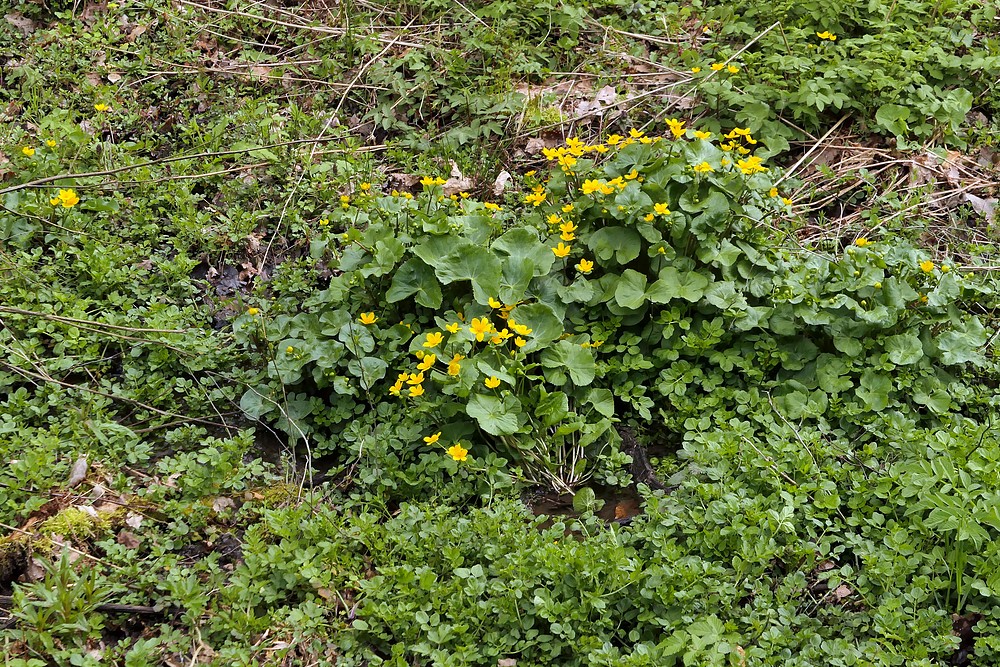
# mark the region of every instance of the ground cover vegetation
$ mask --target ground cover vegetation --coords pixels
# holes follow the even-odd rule
[[[992,665],[1000,654],[1000,439],[997,435],[996,122],[1000,39],[995,8],[984,2],[585,2],[223,3],[151,0],[110,3],[10,1],[0,21],[0,482],[0,647],[7,665],[945,665]],[[540,492],[566,501],[554,516],[541,515]],[[648,450],[655,472],[636,473]]]

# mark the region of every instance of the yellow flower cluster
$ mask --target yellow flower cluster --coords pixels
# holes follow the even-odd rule
[[[425,379],[424,373],[422,372],[414,374],[404,372],[399,374],[396,381],[389,389],[389,393],[394,396],[401,396],[401,393],[405,387],[410,397],[418,397],[424,394],[423,383]]]
[[[764,167],[760,158],[756,156],[751,156],[745,159],[737,161],[737,166],[744,175],[751,175],[757,173],[767,172],[768,168]]]
[[[440,177],[431,177],[427,176],[420,179],[420,184],[424,186],[438,186],[446,184],[446,180]]]
[[[55,197],[50,199],[50,204],[54,206],[59,205],[65,208],[70,208],[79,203],[80,199],[73,189],[60,189]]]
[[[756,145],[759,142],[751,136],[749,128],[738,128],[738,127],[723,136],[730,141],[719,145],[720,149],[727,152],[735,150],[739,155],[748,155],[752,151],[748,146]]]
[[[832,41],[836,41],[837,37],[836,35],[827,31],[817,32],[816,35],[819,39]]]
[[[545,202],[546,198],[546,194],[543,190],[542,186],[537,186],[536,191],[526,196],[524,201],[531,204],[536,207]]]

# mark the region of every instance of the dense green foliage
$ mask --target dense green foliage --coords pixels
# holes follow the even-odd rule
[[[815,245],[797,243],[802,226],[823,223],[791,201],[793,144],[848,118],[867,141],[966,147],[992,143],[998,49],[995,8],[979,2],[497,2],[314,3],[276,7],[143,1],[94,5],[12,2],[0,28],[0,244],[0,593],[12,595],[0,647],[8,665],[503,665],[941,665],[990,663],[1000,655],[1000,441],[997,437],[996,279],[978,260],[992,245],[934,244],[906,203],[890,198]],[[618,429],[627,425],[651,448],[666,492],[639,485],[642,513],[610,524],[594,513],[634,481]],[[574,511],[556,518],[534,517],[524,500],[538,486],[574,494]],[[617,91],[598,112],[566,102],[579,80],[587,102],[607,83]],[[140,605],[125,616],[106,604]]]

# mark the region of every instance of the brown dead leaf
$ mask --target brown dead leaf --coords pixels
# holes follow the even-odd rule
[[[99,14],[107,12],[107,2],[102,0],[98,2],[86,2],[78,15],[79,19],[88,25],[93,25]]]
[[[220,514],[229,509],[235,507],[235,503],[230,497],[217,497],[212,504],[212,508],[215,513]]]
[[[135,549],[139,547],[141,543],[141,539],[130,531],[122,530],[117,536],[116,541],[122,545],[129,549]]]
[[[507,184],[512,177],[510,173],[505,170],[502,170],[495,180],[493,186],[493,194],[498,197],[502,196]]]
[[[28,582],[41,581],[45,576],[45,571],[43,562],[38,558],[33,557],[29,561],[23,576],[24,580]]]
[[[855,592],[846,584],[841,584],[830,594],[830,598],[836,603],[840,602],[853,594]]]
[[[132,28],[126,37],[126,42],[133,43],[140,37],[148,30],[148,26],[143,25],[139,24]]]
[[[393,186],[396,189],[400,189],[409,190],[415,188],[419,183],[421,179],[420,175],[401,173],[389,173],[387,176],[388,180]]]
[[[17,29],[24,36],[29,36],[36,28],[35,22],[21,13],[16,11],[8,13],[4,16],[5,20]]]
[[[967,192],[963,194],[963,198],[973,209],[977,213],[984,217],[987,223],[992,224],[994,220],[998,199],[994,198],[986,199],[977,196]]]
[[[443,186],[443,193],[448,196],[471,190],[474,184],[471,178],[464,177],[456,162],[451,161],[451,168],[450,177]]]
[[[67,484],[71,488],[77,486],[85,480],[88,469],[88,461],[86,455],[82,455],[75,462],[71,469]]]

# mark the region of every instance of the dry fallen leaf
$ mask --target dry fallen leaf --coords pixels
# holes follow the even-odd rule
[[[213,501],[212,506],[213,511],[217,513],[221,513],[228,509],[235,507],[235,502],[231,498],[225,497],[218,497]]]
[[[67,483],[70,488],[72,488],[78,485],[85,480],[88,469],[88,461],[86,455],[81,455],[76,461],[72,467],[70,473]]]
[[[996,198],[985,199],[969,193],[963,193],[964,200],[970,204],[974,211],[983,216],[987,223],[992,224],[995,216],[995,211],[998,201]]]
[[[493,187],[493,194],[498,197],[502,195],[508,182],[511,180],[511,174],[505,170],[502,170],[495,180]]]
[[[4,16],[5,20],[21,32],[23,36],[28,36],[35,30],[36,26],[35,22],[31,19],[18,12],[11,12]]]
[[[135,549],[139,547],[142,541],[133,533],[129,531],[121,530],[116,539],[117,542],[129,549]]]

